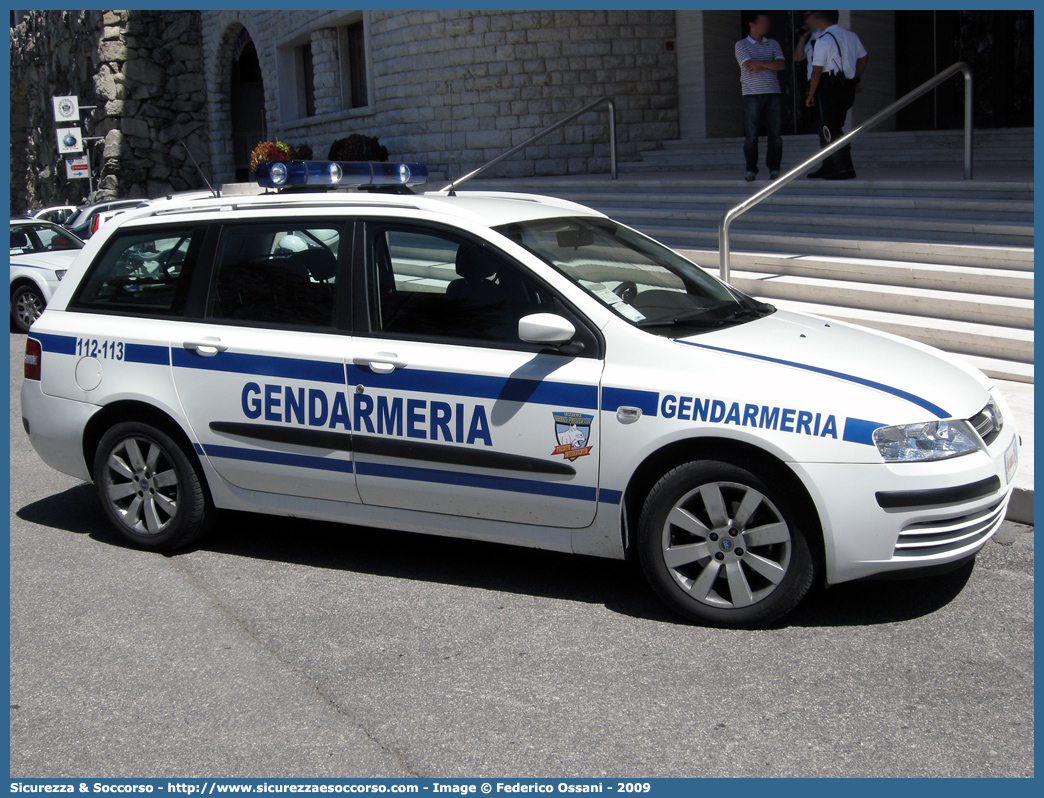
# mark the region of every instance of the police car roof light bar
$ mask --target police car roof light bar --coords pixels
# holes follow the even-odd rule
[[[265,188],[334,187],[409,186],[425,184],[427,180],[427,166],[420,164],[363,162],[293,161],[280,161],[260,164],[255,172],[257,185]]]

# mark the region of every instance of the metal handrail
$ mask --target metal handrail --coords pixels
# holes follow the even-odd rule
[[[965,62],[956,62],[885,108],[845,135],[728,211],[723,216],[719,225],[719,258],[721,280],[728,283],[730,275],[729,229],[732,221],[767,198],[815,165],[839,150],[861,133],[872,128],[957,73],[962,72],[965,78],[964,117],[964,180],[971,180],[973,175],[972,144],[972,75],[970,67]]]
[[[443,189],[452,195],[456,188],[500,162],[520,151],[534,142],[559,129],[578,117],[604,103],[608,105],[609,113],[610,160],[612,179],[617,179],[616,107],[612,98],[604,97],[595,100],[534,135],[469,173],[458,178]]]

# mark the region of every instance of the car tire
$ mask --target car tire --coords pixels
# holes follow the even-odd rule
[[[33,323],[42,313],[46,305],[46,301],[37,287],[30,285],[22,285],[16,289],[11,298],[11,318],[16,329],[23,333],[27,333]]]
[[[133,421],[117,423],[102,436],[96,451],[94,461],[94,482],[105,513],[123,537],[137,547],[149,550],[164,552],[184,547],[201,537],[212,525],[216,512],[204,482],[198,460],[165,432],[145,423]]]
[[[659,480],[648,495],[641,516],[638,535],[639,558],[649,583],[666,604],[685,617],[705,625],[748,628],[768,624],[792,610],[808,592],[817,577],[817,565],[804,530],[811,527],[784,490],[771,487],[748,469],[721,461],[693,461],[674,468]]]

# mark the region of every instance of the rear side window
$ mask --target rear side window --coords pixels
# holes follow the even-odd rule
[[[329,222],[296,221],[291,227],[287,222],[231,224],[224,228],[218,250],[211,285],[207,316],[216,321],[308,328],[333,328],[335,324],[338,255],[342,244],[343,224]]]
[[[73,309],[123,313],[146,316],[183,316],[193,273],[196,267],[206,230],[204,225],[190,227],[165,227],[146,230],[137,229],[114,235],[91,267],[69,306]]]

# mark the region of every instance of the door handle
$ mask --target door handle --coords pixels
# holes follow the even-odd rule
[[[184,349],[194,350],[198,355],[205,357],[212,357],[219,353],[227,350],[228,346],[224,344],[218,338],[205,338],[201,341],[187,342],[184,343]]]
[[[353,359],[353,364],[357,366],[369,368],[373,373],[380,374],[389,374],[400,368],[406,367],[406,363],[398,359],[395,353],[378,352],[372,357],[358,357]]]

